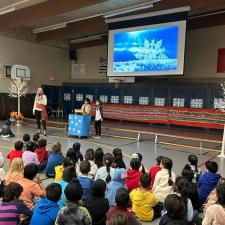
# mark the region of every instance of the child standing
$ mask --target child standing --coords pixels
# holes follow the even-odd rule
[[[94,161],[94,150],[92,149],[87,149],[87,150],[85,154],[85,160],[88,160],[90,164],[91,168],[88,175],[89,178],[94,179],[97,172],[98,168]]]
[[[153,186],[153,192],[156,196],[158,200],[158,201],[163,203],[168,194],[170,194],[173,190],[173,185],[175,181],[176,177],[174,172],[172,170],[173,163],[171,159],[166,157],[163,157],[163,158],[160,165],[161,170],[156,174],[155,180]]]
[[[116,201],[116,206],[114,207],[110,207],[110,208],[107,214],[107,222],[110,222],[113,215],[118,214],[116,213],[121,213],[125,214],[128,219],[129,223],[129,225],[141,225],[141,223],[135,216],[128,208],[130,205],[130,199],[129,194],[127,190],[123,188],[121,188],[117,190],[115,201]]]
[[[9,164],[11,164],[12,160],[15,158],[22,158],[23,151],[22,153],[23,146],[23,142],[22,141],[18,141],[16,142],[15,142],[14,146],[14,150],[12,150],[8,153],[6,157],[7,157],[8,160],[9,158]]]
[[[29,209],[33,209],[34,207],[34,201],[33,201],[35,197],[45,197],[45,190],[43,186],[41,184],[41,180],[38,179],[36,183],[34,180],[34,179],[37,175],[38,171],[38,169],[37,165],[33,164],[28,164],[28,165],[24,167],[24,177],[17,181],[23,187],[23,191],[21,197],[21,198]]]
[[[116,168],[113,175],[112,180],[107,186],[106,198],[109,200],[109,205],[111,206],[115,206],[115,199],[116,193],[119,188],[125,188],[126,190],[125,180],[127,176],[126,171],[125,169],[121,168]]]
[[[201,206],[203,204],[204,204],[207,199],[208,196],[212,190],[216,187],[218,183],[220,178],[221,178],[220,174],[217,174],[218,169],[218,165],[216,162],[212,161],[209,161],[205,163],[206,172],[199,177],[198,183],[199,197]]]
[[[95,225],[105,225],[106,223],[106,213],[108,212],[109,208],[109,204],[108,199],[105,198],[106,187],[106,183],[103,180],[99,179],[95,181],[94,181],[92,186],[90,195],[85,205],[85,206],[88,210],[92,218],[92,224]]]
[[[38,140],[38,146],[35,150],[36,155],[37,153],[38,160],[40,164],[38,166],[39,171],[43,171],[46,167],[48,159],[48,153],[46,148],[47,144],[47,140],[42,138]]]
[[[103,120],[103,107],[100,101],[98,100],[96,100],[96,105],[95,120],[95,127],[96,137],[100,137],[101,135],[101,124]]]
[[[141,221],[149,222],[156,218],[156,214],[158,217],[158,213],[154,213],[153,207],[157,204],[158,201],[157,200],[155,195],[150,191],[149,190],[150,183],[150,179],[148,174],[142,174],[140,178],[140,188],[132,190],[130,194],[130,196],[132,203],[132,210]]]
[[[55,178],[55,167],[62,164],[64,158],[61,152],[61,145],[60,143],[56,143],[52,145],[52,150],[49,155],[48,158],[48,160],[45,171],[47,177],[51,178]]]
[[[59,200],[61,196],[62,192],[61,186],[59,184],[53,183],[51,184],[49,184],[46,188],[46,198],[42,198],[37,204],[37,205],[34,210],[30,225],[35,225],[39,224],[44,225],[54,225],[55,223],[56,218],[59,211],[59,207],[57,203]]]
[[[83,193],[82,187],[77,179],[73,179],[66,187],[64,192],[68,202],[67,206],[66,206],[59,211],[56,221],[55,225],[81,224],[84,225],[90,225],[92,224],[90,215],[87,209],[83,207],[80,206],[81,201]]]
[[[194,173],[194,177],[193,182],[197,182],[202,172],[200,168],[198,168],[198,157],[195,155],[192,154],[188,156],[188,162],[191,168],[191,169]]]
[[[93,180],[92,180],[88,177],[89,171],[90,173],[91,166],[89,162],[90,161],[85,160],[80,163],[80,174],[77,178],[80,183],[82,187],[83,191],[82,201],[85,202],[86,202],[90,194],[90,193],[91,186],[93,182]]]
[[[11,122],[10,120],[6,120],[4,123],[3,127],[2,125],[1,133],[3,138],[15,137],[15,134],[12,132],[11,127]]]
[[[20,196],[23,191],[23,187],[20,184],[12,182],[4,188],[3,193],[3,197],[2,202],[0,205],[0,224],[8,225],[8,224],[12,225],[16,225],[19,224],[21,215],[25,215],[28,216],[28,221],[32,215],[32,211],[29,209],[27,207],[23,202],[19,200]]]
[[[104,180],[107,184],[111,181],[113,174],[115,170],[116,169],[112,168],[113,159],[113,155],[110,153],[106,153],[103,158],[103,161],[105,166],[101,167],[97,172],[95,178],[95,180],[100,179]]]
[[[26,151],[23,152],[22,158],[24,165],[25,166],[31,163],[33,163],[37,165],[41,164],[39,163],[37,154],[35,152],[34,153],[35,147],[34,143],[30,141],[30,142],[27,143],[27,147]]]
[[[149,172],[149,176],[151,181],[150,189],[151,191],[155,180],[155,178],[156,174],[161,170],[160,165],[163,158],[163,156],[158,156],[156,159],[157,164],[153,166],[152,167]]]
[[[138,188],[139,186],[140,177],[142,174],[139,170],[141,164],[139,159],[135,158],[133,158],[132,160],[131,158],[130,165],[131,169],[128,169],[127,174],[126,183],[128,191],[130,192],[134,189]]]

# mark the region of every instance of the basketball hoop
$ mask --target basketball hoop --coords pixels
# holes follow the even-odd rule
[[[113,79],[115,83],[115,88],[117,88],[121,87],[124,81],[123,79],[119,78],[115,78]]]

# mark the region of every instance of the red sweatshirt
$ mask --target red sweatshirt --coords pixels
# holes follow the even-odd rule
[[[127,173],[126,184],[129,192],[130,192],[134,189],[138,188],[139,186],[140,176],[143,174],[138,170],[136,170],[128,169]]]
[[[150,169],[149,176],[151,180],[150,190],[152,190],[152,189],[154,182],[157,172],[158,172],[162,169],[158,166],[154,166]]]
[[[15,150],[11,150],[7,155],[7,159],[11,160],[10,161],[10,165],[12,161],[14,158],[22,158],[22,154],[23,154],[22,150],[19,151],[14,149]]]
[[[47,153],[46,147],[39,147],[35,149],[35,153],[37,154],[38,160],[40,163],[44,163],[43,162],[48,160],[48,151]]]

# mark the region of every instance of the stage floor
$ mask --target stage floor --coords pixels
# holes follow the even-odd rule
[[[199,159],[199,164],[203,165],[207,161],[213,159],[219,164],[219,171],[224,178],[225,176],[225,160],[220,158],[216,157],[218,153],[201,150],[198,151],[186,148],[184,149],[167,145],[155,144],[153,139],[146,139],[139,143],[135,140],[122,139],[118,138],[108,137],[103,137],[100,139],[95,139],[91,137],[87,139],[77,140],[79,139],[71,138],[67,137],[67,134],[62,130],[57,130],[53,128],[49,128],[47,137],[48,143],[48,148],[50,149],[52,143],[56,142],[60,142],[62,146],[62,151],[64,155],[68,148],[72,146],[73,143],[77,141],[81,143],[81,150],[84,154],[86,149],[91,148],[95,149],[99,147],[103,148],[104,152],[111,152],[115,148],[121,148],[123,152],[124,156],[124,160],[128,168],[129,167],[129,163],[132,153],[136,152],[140,152],[143,156],[143,162],[144,166],[148,169],[155,163],[156,156],[161,155],[167,156],[172,158],[174,163],[174,170],[177,176],[179,176],[183,167],[187,162],[187,158],[189,154],[194,153],[198,155]],[[11,148],[13,148],[13,144],[16,140],[21,139],[24,133],[34,134],[37,130],[36,131],[36,126],[32,125],[27,126],[25,125],[21,127],[13,127],[13,131],[15,132],[16,136],[15,138],[6,139],[0,138],[0,149],[4,156],[8,153]],[[42,182],[46,185],[53,180],[47,179]],[[158,221],[155,221],[149,224],[158,224]],[[7,169],[7,163],[3,166]],[[44,174],[40,175],[45,178]],[[180,143],[183,141],[179,139]]]

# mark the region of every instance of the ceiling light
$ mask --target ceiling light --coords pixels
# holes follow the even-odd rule
[[[57,24],[53,25],[40,28],[35,29],[34,28],[33,33],[39,33],[48,31],[53,30],[60,29],[61,28],[65,28],[66,27],[66,23],[59,23],[61,24]]]
[[[7,7],[0,8],[0,15],[2,15],[10,12],[15,11],[15,7],[11,5],[9,6],[5,6]]]
[[[75,39],[70,41],[72,42],[69,43],[74,44],[75,44],[83,42],[92,41],[96,40],[100,40],[103,38],[101,37],[107,35],[107,33],[102,33],[104,34],[100,34],[87,37],[83,38]]]

